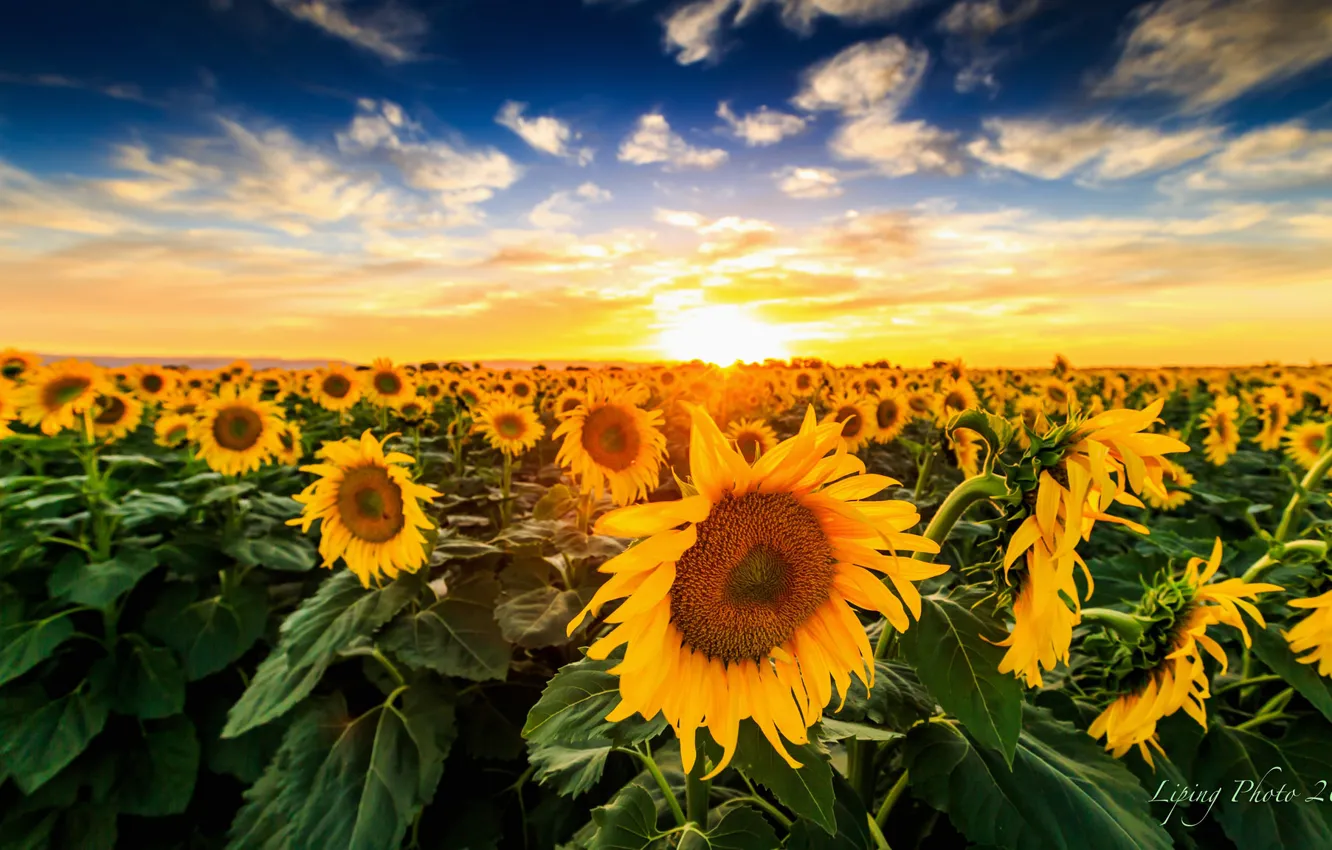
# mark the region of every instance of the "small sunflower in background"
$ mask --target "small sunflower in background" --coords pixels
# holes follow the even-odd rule
[[[972,383],[964,379],[947,382],[941,387],[935,396],[938,423],[942,426],[953,416],[966,410],[979,407],[979,398]]]
[[[1328,423],[1312,422],[1303,422],[1288,429],[1285,435],[1285,453],[1293,461],[1301,467],[1307,470],[1314,466],[1325,447],[1324,442]]]
[[[419,396],[402,402],[396,409],[397,415],[403,422],[414,427],[425,421],[429,412],[426,401]]]
[[[534,409],[527,405],[521,404],[512,397],[495,397],[485,406],[476,411],[474,431],[483,435],[492,447],[514,458],[532,448],[544,434],[545,426],[541,424]]]
[[[340,412],[351,409],[361,398],[360,378],[352,368],[343,364],[329,363],[327,367],[317,370],[309,382],[309,390],[312,400],[321,407],[329,411]]]
[[[474,409],[483,405],[489,394],[473,381],[462,381],[455,390],[456,397],[469,409]]]
[[[955,428],[948,436],[949,443],[958,467],[967,478],[978,474],[981,451],[984,445],[978,433],[970,429],[964,428]]]
[[[1212,406],[1202,414],[1201,425],[1207,433],[1203,441],[1205,458],[1214,465],[1221,466],[1238,450],[1240,438],[1240,430],[1238,425],[1239,401],[1235,396],[1223,395],[1215,398]]]
[[[1285,390],[1279,387],[1264,387],[1258,392],[1254,402],[1260,423],[1260,429],[1255,441],[1263,450],[1274,450],[1279,448],[1284,432],[1288,425],[1293,406],[1293,402]]]
[[[742,419],[731,423],[726,432],[727,437],[734,442],[736,448],[748,463],[753,463],[763,455],[772,450],[777,443],[777,436],[773,429],[762,419]]]
[[[888,443],[898,437],[910,419],[910,414],[903,396],[893,389],[885,389],[872,398],[875,419],[874,440],[879,443]]]
[[[518,401],[529,404],[536,398],[536,388],[534,383],[530,379],[523,377],[519,377],[514,379],[510,384],[508,390],[508,394]]]
[[[841,436],[846,442],[848,451],[854,452],[874,437],[876,422],[875,409],[872,400],[859,396],[840,395],[829,399],[828,410],[822,422],[838,422],[842,424]]]
[[[144,404],[127,392],[113,392],[99,397],[94,408],[92,421],[94,437],[105,442],[113,442],[125,437],[137,428],[143,419]]]
[[[365,397],[376,406],[394,408],[415,397],[415,388],[404,368],[393,364],[389,358],[377,358],[364,374],[362,387]]]
[[[279,445],[274,455],[277,462],[287,466],[297,466],[303,459],[305,455],[305,448],[300,427],[296,423],[284,422],[279,425],[277,433]]]
[[[811,370],[801,369],[790,376],[789,385],[791,391],[794,396],[801,399],[808,398],[819,389],[821,381],[820,376]]]
[[[14,386],[7,380],[0,377],[0,440],[13,434],[12,430],[8,427],[8,423],[14,421],[18,415],[18,410],[14,400]]]
[[[20,422],[40,429],[44,435],[51,436],[64,429],[76,427],[76,419],[91,410],[99,397],[114,390],[101,369],[92,364],[68,359],[41,368],[29,373],[25,383],[16,391],[14,402],[18,406]]]
[[[1041,400],[1045,410],[1050,413],[1067,414],[1071,404],[1076,400],[1076,394],[1071,385],[1059,378],[1052,377],[1042,383],[1039,390]]]
[[[599,383],[587,389],[587,402],[568,415],[552,434],[554,438],[563,438],[556,462],[576,475],[583,491],[597,497],[609,488],[614,503],[622,506],[645,497],[659,483],[660,469],[665,452],[665,438],[660,428],[663,418],[661,411],[648,411],[640,407],[643,391],[635,388],[617,389],[605,383]]]
[[[191,437],[200,446],[196,457],[203,459],[210,468],[225,475],[239,475],[258,469],[280,450],[279,429],[283,423],[281,415],[274,403],[261,400],[259,387],[244,389],[231,383],[223,387],[217,397],[204,404],[192,428]]]
[[[1296,609],[1308,609],[1309,613],[1289,630],[1281,632],[1294,654],[1307,653],[1296,659],[1303,664],[1317,664],[1319,676],[1332,677],[1332,590],[1315,597],[1291,600],[1287,604]]]
[[[1154,488],[1144,488],[1143,495],[1146,502],[1154,508],[1165,511],[1174,511],[1191,500],[1193,495],[1187,490],[1195,483],[1194,477],[1180,464],[1170,459],[1162,458],[1163,474],[1161,491]]]
[[[307,532],[316,520],[321,522],[319,551],[324,560],[323,566],[331,569],[340,557],[366,588],[383,577],[394,578],[401,572],[416,572],[427,562],[426,539],[421,530],[433,527],[420,505],[441,495],[436,490],[412,482],[408,467],[415,460],[406,454],[395,452],[385,453],[381,442],[367,429],[359,440],[348,438],[335,442],[325,442],[316,454],[323,462],[301,468],[320,477],[293,498],[303,505],[301,517],[287,521]]]
[[[911,419],[933,419],[935,406],[934,395],[931,391],[923,388],[910,389],[905,396],[905,404]]]
[[[159,402],[171,396],[175,391],[180,382],[180,374],[156,365],[147,365],[135,368],[128,375],[128,383],[133,393],[145,402]]]
[[[178,448],[188,440],[195,420],[193,416],[177,413],[164,413],[154,422],[155,443],[160,446],[168,448]]]
[[[14,348],[8,348],[0,352],[0,378],[6,379],[17,382],[27,374],[37,369],[41,364],[42,358],[35,353],[22,351]]]
[[[573,413],[586,402],[586,395],[578,390],[565,390],[553,398],[551,413],[558,419],[564,419]]]

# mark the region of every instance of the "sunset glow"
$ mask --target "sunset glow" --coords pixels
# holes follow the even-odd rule
[[[768,359],[787,359],[790,355],[782,340],[779,330],[753,318],[737,306],[727,305],[692,310],[680,317],[673,326],[661,333],[660,344],[664,356],[669,359],[684,361],[696,359],[723,366],[732,364],[737,361],[758,362]]]

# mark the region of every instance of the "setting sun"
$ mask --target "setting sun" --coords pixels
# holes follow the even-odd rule
[[[692,309],[677,318],[660,334],[659,349],[669,358],[684,361],[696,359],[723,366],[740,361],[757,362],[770,358],[785,359],[789,356],[780,330],[755,318],[737,305],[719,305]]]

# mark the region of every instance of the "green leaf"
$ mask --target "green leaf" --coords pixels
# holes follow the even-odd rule
[[[844,778],[834,772],[833,782],[836,796],[835,811],[836,831],[830,836],[807,819],[798,819],[792,825],[785,850],[869,850],[875,846],[868,828],[868,812],[859,795]]]
[[[157,605],[149,612],[145,625],[147,632],[176,651],[182,660],[187,680],[194,681],[222,670],[242,656],[263,633],[267,619],[268,601],[266,587],[247,583],[230,589],[225,594],[193,602],[191,588],[179,586],[161,596]]]
[[[784,745],[792,757],[803,766],[798,769],[792,768],[773,748],[753,720],[743,720],[740,725],[737,749],[733,763],[748,776],[770,790],[782,804],[797,814],[814,822],[831,835],[835,829],[835,795],[832,782],[833,771],[824,752],[814,743],[796,745],[788,742]]]
[[[89,563],[77,557],[63,559],[52,572],[48,581],[48,589],[52,595],[78,604],[96,607],[105,607],[133,588],[139,581],[156,567],[158,562],[155,552],[146,549],[122,548],[113,558],[105,562]]]
[[[606,805],[592,810],[592,818],[597,830],[588,846],[590,850],[644,850],[651,847],[664,845],[660,840],[663,834],[656,828],[657,814],[655,805],[650,794],[638,785],[630,784],[625,787]]]
[[[494,615],[506,640],[526,648],[539,648],[567,644],[566,626],[584,605],[584,601],[576,591],[546,586],[524,592],[505,600],[496,607]]]
[[[128,814],[147,816],[162,816],[181,813],[187,808],[193,794],[200,756],[200,748],[193,724],[186,716],[176,716],[150,726],[145,735],[145,745],[131,750],[124,780],[119,786],[117,801],[121,810]]]
[[[27,712],[0,711],[0,762],[25,794],[32,794],[80,755],[105,725],[109,709],[110,665],[102,665],[69,693]]]
[[[313,689],[325,671],[337,658],[337,653],[357,638],[373,634],[421,591],[422,579],[414,574],[406,574],[381,588],[365,589],[351,571],[340,571],[324,581],[319,590],[286,619],[281,628],[278,644],[261,664],[243,695],[230,712],[221,737],[230,738],[283,715],[306,697]]]
[[[1307,715],[1294,723],[1287,733],[1275,743],[1307,787],[1315,794],[1328,799],[1327,788],[1322,782],[1332,782],[1332,728],[1326,721],[1312,715]],[[1316,808],[1318,813],[1332,829],[1332,804],[1317,801]],[[1304,805],[1304,799],[1300,797],[1299,802]]]
[[[161,464],[156,460],[146,455],[129,453],[131,454],[102,454],[99,459],[110,466],[147,466],[160,468]]]
[[[1332,688],[1328,679],[1319,675],[1314,665],[1301,663],[1275,625],[1269,625],[1266,629],[1253,631],[1253,651],[1263,662],[1313,704],[1328,720],[1332,720]]]
[[[244,566],[257,566],[284,572],[304,572],[313,568],[317,562],[315,550],[311,543],[303,537],[280,536],[269,536],[257,538],[235,538],[224,543],[222,550]]]
[[[560,795],[577,796],[587,791],[599,781],[613,746],[608,739],[568,745],[550,744],[531,748],[529,763],[535,768],[534,777],[539,784],[552,784]]]
[[[1214,810],[1226,835],[1242,850],[1332,847],[1332,828],[1318,812],[1319,803],[1305,804],[1305,799],[1314,794],[1314,784],[1307,783],[1278,744],[1253,733],[1218,724],[1213,725],[1204,739],[1195,762],[1194,780],[1202,788],[1223,788],[1222,796]],[[1253,794],[1276,789],[1283,785],[1295,788],[1295,799],[1286,805]]]
[[[245,482],[232,484],[225,484],[211,488],[198,499],[198,504],[205,506],[224,501],[228,501],[246,494],[255,489],[256,485]]]
[[[133,490],[124,496],[110,509],[109,513],[120,518],[121,528],[132,529],[156,519],[178,520],[188,512],[189,506],[184,500],[170,495]]]
[[[862,723],[845,721],[825,715],[819,722],[818,738],[824,742],[829,742],[853,738],[858,740],[887,741],[895,740],[903,737],[903,733]]]
[[[114,850],[117,840],[117,808],[113,805],[105,803],[80,805],[62,813],[65,834],[64,839],[70,847],[76,847],[80,850]]]
[[[1015,436],[1015,428],[1006,418],[978,409],[971,409],[954,415],[947,424],[946,430],[950,432],[958,428],[965,428],[977,432],[988,446],[992,455],[1001,455],[1012,442]]]
[[[484,542],[455,534],[441,534],[432,551],[430,562],[431,567],[437,567],[451,560],[468,560],[499,553],[503,550]]]
[[[185,708],[185,675],[171,649],[150,646],[141,640],[122,640],[118,647],[112,709],[118,713],[136,716],[142,719],[156,719],[178,714]]]
[[[650,739],[664,729],[665,722],[660,713],[653,721],[644,721],[639,714],[618,723],[607,722],[604,718],[620,701],[618,676],[608,671],[620,662],[614,657],[602,660],[585,658],[562,667],[548,683],[537,703],[530,710],[521,734],[533,745],[569,745],[605,742],[628,744]]]
[[[555,484],[534,504],[532,518],[539,521],[557,520],[575,507],[577,503],[577,498],[566,484]]]
[[[679,845],[680,850],[773,850],[781,845],[771,825],[758,811],[746,806],[735,806],[728,809],[719,822],[705,833],[692,828],[684,834]]]
[[[969,839],[978,845],[1030,850],[1077,848],[1091,850],[1167,850],[1172,840],[1149,811],[1147,793],[1123,764],[1107,755],[1086,733],[1053,718],[1047,710],[1028,707],[1011,770],[997,751],[979,745],[967,730],[948,722],[922,724],[909,732],[903,753],[913,793],[933,807],[948,814],[953,824]]]
[[[875,662],[874,687],[868,694],[859,679],[853,678],[842,710],[833,714],[836,719],[846,721],[870,721],[901,731],[908,729],[917,721],[932,715],[935,706],[934,697],[923,687],[910,665],[880,660]]]
[[[434,670],[444,675],[464,677],[474,681],[501,680],[507,676],[512,651],[494,617],[493,608],[500,587],[491,572],[479,572],[450,584],[447,594],[429,607],[398,621],[384,634],[382,645],[409,665]]]
[[[15,623],[0,629],[0,685],[17,678],[53,654],[58,647],[75,634],[75,630],[67,616],[68,612],[63,612],[43,620]]]
[[[997,668],[1006,651],[990,642],[1006,638],[1006,631],[993,620],[979,616],[946,596],[933,595],[924,598],[920,620],[899,637],[899,645],[922,682],[947,713],[957,717],[982,744],[1001,751],[1009,764],[1013,761],[1022,724],[1022,686],[1012,675],[999,673]]]

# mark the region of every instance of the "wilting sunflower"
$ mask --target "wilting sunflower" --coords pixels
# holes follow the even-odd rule
[[[841,436],[846,442],[849,451],[854,452],[867,442],[873,438],[877,422],[873,400],[861,396],[839,395],[829,399],[828,410],[823,419],[825,423],[836,422],[842,425]]]
[[[41,357],[35,353],[22,351],[14,348],[8,348],[0,352],[0,378],[16,381],[39,367],[41,363]]]
[[[894,389],[884,389],[872,399],[875,415],[874,441],[881,443],[887,443],[898,437],[910,418],[910,413],[906,405],[905,398]]]
[[[818,424],[810,407],[799,432],[751,465],[732,447],[703,408],[691,406],[690,465],[695,495],[614,510],[597,520],[596,533],[645,539],[600,567],[612,576],[567,627],[571,636],[587,616],[614,599],[625,599],[606,619],[617,627],[589,647],[589,657],[600,659],[627,643],[623,661],[616,667],[621,701],[606,719],[614,722],[637,713],[650,720],[661,712],[680,738],[683,767],[690,772],[696,762],[696,728],[705,725],[724,753],[709,777],[726,768],[735,752],[739,721],[751,717],[777,752],[792,766],[799,767],[782,742],[803,743],[833,696],[832,680],[845,700],[853,674],[870,687],[875,659],[863,626],[847,603],[878,611],[900,632],[909,627],[906,608],[919,618],[921,599],[913,583],[946,571],[947,566],[902,559],[877,550],[938,552],[938,546],[924,537],[903,533],[919,521],[915,507],[902,501],[862,501],[895,482],[884,476],[863,474],[864,463],[847,453],[838,422]],[[885,574],[902,597],[900,602],[870,570]]]
[[[169,448],[176,448],[188,441],[194,421],[192,416],[175,413],[165,413],[159,417],[154,424],[155,440],[157,445]]]
[[[98,398],[94,407],[92,421],[94,437],[109,443],[122,438],[137,428],[143,417],[143,403],[129,393],[111,392]]]
[[[1265,387],[1256,395],[1255,404],[1261,425],[1256,441],[1260,448],[1267,450],[1277,449],[1280,445],[1283,434],[1288,424],[1293,404],[1289,395],[1281,387]]]
[[[1296,659],[1305,664],[1317,664],[1319,676],[1332,677],[1332,590],[1315,597],[1288,601],[1291,607],[1312,610],[1288,631],[1282,632],[1293,653],[1309,653]]]
[[[535,410],[525,404],[521,404],[512,397],[498,396],[491,399],[487,405],[476,411],[474,430],[484,436],[492,447],[514,458],[532,448],[544,434],[546,428],[539,420]]]
[[[1286,455],[1304,469],[1310,469],[1315,465],[1324,448],[1323,444],[1327,427],[1326,423],[1314,422],[1304,422],[1289,429],[1285,436],[1287,444],[1285,450]]]
[[[259,468],[280,450],[279,430],[283,423],[280,412],[274,403],[261,400],[259,386],[243,389],[235,384],[228,384],[219,390],[218,396],[204,404],[192,428],[192,438],[200,446],[196,456],[205,460],[210,468],[225,475],[239,475]]]
[[[351,409],[361,397],[360,380],[354,369],[343,364],[330,363],[327,367],[317,370],[310,382],[309,389],[312,400],[317,404],[327,410],[339,412]]]
[[[273,454],[278,463],[288,466],[297,466],[305,456],[305,447],[302,440],[302,433],[299,426],[295,423],[282,423],[278,428],[278,435],[279,447]]]
[[[727,430],[727,437],[735,443],[737,449],[747,462],[752,464],[761,456],[772,450],[777,443],[776,432],[762,419],[741,419],[731,423]]]
[[[584,491],[598,496],[608,488],[615,504],[623,506],[643,497],[658,484],[662,459],[665,451],[665,438],[660,429],[663,416],[660,410],[648,411],[638,406],[643,392],[631,388],[616,390],[606,383],[589,385],[586,403],[569,415],[551,435],[555,438],[563,438],[556,462],[574,473]]]
[[[1106,748],[1118,758],[1136,745],[1149,765],[1152,760],[1148,744],[1161,751],[1156,736],[1156,722],[1182,708],[1206,730],[1207,722],[1204,700],[1210,695],[1200,647],[1219,662],[1223,672],[1228,666],[1228,658],[1219,644],[1206,633],[1208,626],[1223,624],[1240,630],[1246,648],[1252,642],[1240,611],[1248,614],[1261,628],[1266,626],[1260,612],[1250,601],[1262,593],[1282,590],[1278,585],[1245,582],[1235,577],[1212,583],[1220,564],[1223,546],[1218,538],[1202,572],[1203,558],[1190,558],[1183,577],[1175,582],[1170,595],[1178,602],[1167,624],[1169,631],[1165,652],[1150,669],[1139,671],[1138,682],[1129,692],[1119,695],[1094,721],[1087,732],[1094,738],[1106,737]]]
[[[78,417],[91,410],[100,396],[113,390],[101,369],[92,364],[69,359],[37,369],[30,373],[25,383],[16,391],[14,402],[19,410],[19,419],[25,424],[38,427],[46,435],[53,435],[66,428],[74,428]]]
[[[303,504],[302,517],[287,521],[307,532],[316,519],[321,521],[319,550],[324,559],[323,566],[331,568],[340,557],[368,588],[372,578],[395,578],[400,571],[415,572],[428,560],[422,529],[432,528],[418,500],[430,500],[440,495],[436,490],[413,483],[406,466],[414,462],[412,457],[399,452],[384,453],[382,443],[367,429],[359,441],[347,438],[337,442],[325,442],[316,455],[326,462],[302,467],[303,471],[321,476],[293,499]]]
[[[366,398],[377,406],[395,408],[415,397],[415,388],[404,368],[393,364],[389,358],[379,358],[374,360],[370,369],[363,374],[363,390]]]
[[[1240,439],[1238,420],[1239,401],[1236,397],[1223,395],[1216,398],[1212,406],[1202,414],[1201,423],[1207,433],[1204,439],[1204,453],[1207,460],[1217,466],[1222,466],[1237,451]]]
[[[1192,495],[1188,490],[1195,482],[1194,477],[1181,465],[1168,459],[1163,459],[1164,473],[1162,478],[1163,490],[1159,491],[1152,488],[1145,488],[1143,494],[1145,501],[1157,510],[1173,511],[1192,499]]]
[[[129,382],[132,392],[142,400],[150,402],[157,402],[170,396],[179,384],[180,374],[156,365],[146,365],[135,368],[129,376]]]

